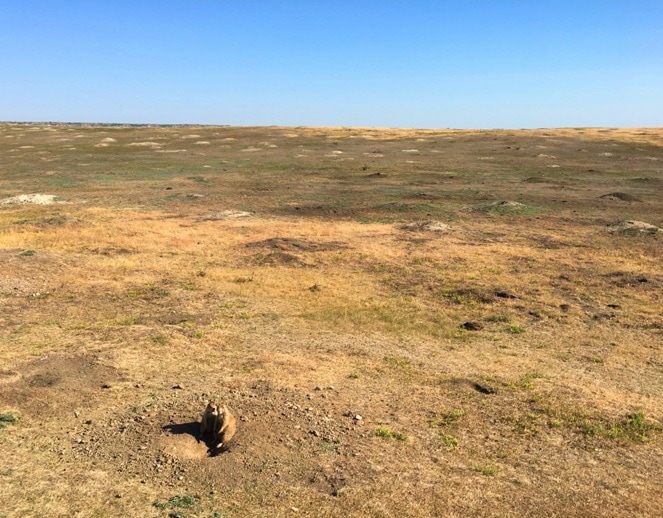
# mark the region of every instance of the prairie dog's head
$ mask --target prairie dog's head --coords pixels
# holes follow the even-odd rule
[[[220,410],[220,407],[217,403],[213,401],[209,401],[205,412],[209,414],[218,415]]]

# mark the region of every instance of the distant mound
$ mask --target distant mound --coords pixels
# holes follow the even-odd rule
[[[663,230],[660,228],[646,222],[630,220],[625,220],[613,224],[609,226],[609,232],[625,235],[659,235]]]
[[[619,192],[616,192],[607,194],[598,197],[601,199],[612,201],[637,202],[641,201],[640,199],[627,193]]]
[[[520,214],[535,214],[541,211],[540,209],[519,202],[507,200],[500,200],[502,201],[497,201],[486,204],[476,205],[465,207],[463,210],[470,212],[489,212],[506,215],[511,214],[515,215]]]
[[[407,223],[400,226],[400,230],[413,231],[418,231],[441,232],[447,232],[451,231],[451,227],[444,223],[438,221],[430,220],[425,221],[420,221]]]
[[[16,204],[20,205],[27,204],[48,205],[56,202],[57,196],[53,195],[41,194],[22,194],[1,200],[0,199],[0,204]]]
[[[249,217],[253,215],[251,212],[244,211],[230,210],[224,210],[226,211],[209,213],[203,215],[198,219],[201,221],[216,221],[234,219]]]

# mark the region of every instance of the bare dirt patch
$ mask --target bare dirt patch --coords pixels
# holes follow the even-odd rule
[[[0,204],[5,205],[21,205],[25,204],[46,205],[52,204],[56,202],[57,195],[37,194],[22,194],[0,200]]]
[[[115,368],[101,364],[94,356],[80,356],[72,357],[52,355],[16,367],[15,371],[21,376],[13,381],[0,385],[0,395],[5,404],[17,410],[22,416],[26,416],[37,423],[41,418],[53,417],[66,413],[74,414],[77,410],[94,408],[102,398],[100,394],[102,390],[110,388],[111,384],[123,380],[121,375]]]

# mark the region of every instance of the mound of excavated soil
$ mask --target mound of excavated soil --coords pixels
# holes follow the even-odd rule
[[[267,266],[310,266],[294,254],[292,254],[282,251],[275,251],[268,254],[259,253],[254,256],[254,260],[257,264]]]
[[[600,196],[599,198],[605,200],[614,201],[637,202],[641,201],[640,199],[627,193],[619,192],[615,192]]]
[[[609,232],[627,235],[658,235],[662,231],[660,228],[646,222],[630,220],[625,220],[609,226]]]
[[[362,462],[354,462],[353,452],[358,448],[367,449],[371,435],[364,420],[355,419],[356,413],[348,410],[339,399],[339,395],[331,387],[311,392],[277,387],[266,381],[257,381],[248,385],[229,390],[222,399],[237,418],[237,432],[227,451],[217,456],[211,456],[211,442],[200,438],[200,416],[205,406],[204,398],[188,393],[156,398],[149,407],[140,410],[133,415],[110,414],[108,418],[92,422],[81,429],[73,451],[75,457],[91,457],[116,469],[143,478],[148,477],[158,483],[169,484],[185,478],[196,486],[225,491],[247,483],[265,483],[262,472],[266,470],[281,483],[311,485],[328,494],[333,494],[346,484],[335,476],[335,470],[320,466],[315,460],[344,460],[346,471],[359,471],[360,476],[369,476]],[[326,448],[334,453],[333,459],[327,459],[319,453]],[[300,465],[293,465],[293,458],[299,459]]]
[[[523,214],[535,212],[538,210],[531,206],[519,202],[507,200],[501,200],[486,204],[476,205],[464,207],[464,210],[468,212],[493,212],[501,214]]]
[[[322,243],[317,243],[305,240],[289,238],[281,238],[277,237],[257,242],[250,243],[245,246],[250,247],[268,248],[272,249],[281,250],[306,251],[311,252],[337,250],[345,247],[343,244],[334,242]]]
[[[0,400],[6,404],[18,409],[21,414],[36,419],[55,416],[64,411],[72,411],[78,408],[92,408],[96,403],[96,394],[110,383],[118,381],[122,378],[116,369],[99,363],[96,358],[89,356],[66,357],[62,356],[47,356],[17,368],[15,371],[4,371],[2,377],[7,379],[0,386]]]
[[[10,205],[14,204],[18,205],[27,204],[48,205],[49,204],[55,203],[57,196],[53,195],[41,194],[23,194],[0,200],[0,204],[5,205]]]
[[[199,218],[201,222],[202,221],[213,221],[235,219],[247,217],[251,216],[252,212],[242,211],[227,210],[225,211],[217,212],[205,214]]]
[[[451,231],[451,227],[444,223],[437,221],[431,220],[426,221],[422,221],[406,223],[400,227],[402,230],[411,231],[418,231],[441,232],[447,232]]]

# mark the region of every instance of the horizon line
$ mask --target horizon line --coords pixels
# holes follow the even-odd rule
[[[107,122],[63,121],[0,121],[0,124],[19,125],[71,126],[125,127],[213,127],[236,128],[299,128],[324,129],[386,130],[438,131],[522,131],[555,130],[614,129],[663,129],[663,125],[659,126],[548,126],[526,127],[429,127],[373,126],[329,125],[297,125],[263,124],[241,125],[223,124],[187,123],[151,123]]]

